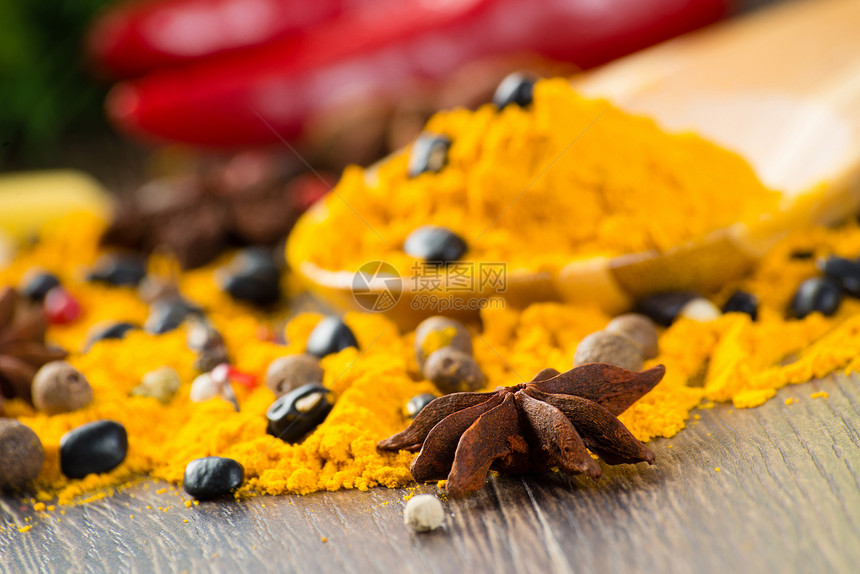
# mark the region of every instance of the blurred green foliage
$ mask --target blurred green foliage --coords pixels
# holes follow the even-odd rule
[[[108,87],[93,79],[87,71],[82,50],[84,35],[92,16],[112,0],[0,0],[0,164],[42,156],[58,146],[69,133],[91,133],[107,129],[101,106]]]

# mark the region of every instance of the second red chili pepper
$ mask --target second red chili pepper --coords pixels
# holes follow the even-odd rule
[[[143,78],[116,86],[107,102],[108,113],[120,128],[144,138],[176,141],[205,146],[230,147],[268,143],[300,136],[309,118],[363,97],[388,102],[419,80],[440,80],[466,62],[488,57],[529,52],[587,68],[718,19],[727,11],[727,0],[651,0],[632,3],[627,0],[592,2],[581,0],[466,0],[437,3],[399,0],[382,2],[373,10],[359,10],[319,27],[260,46],[223,54],[176,69],[155,72]]]

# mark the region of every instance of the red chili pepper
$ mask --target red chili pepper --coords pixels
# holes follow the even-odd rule
[[[212,54],[249,46],[258,45],[279,37],[283,37],[338,16],[357,0],[152,0],[125,4],[111,9],[93,23],[88,38],[87,48],[91,58],[100,72],[111,77],[129,77],[138,75],[160,67],[170,66]]]
[[[588,68],[718,19],[727,11],[727,0],[605,0],[601,2],[582,0],[454,0],[443,2],[396,0],[381,3],[384,9],[359,10],[305,32],[258,46],[215,56],[178,69],[155,72],[139,80],[117,85],[106,102],[109,115],[120,128],[146,138],[178,141],[206,146],[227,147],[270,143],[299,136],[310,118],[362,97],[391,102],[420,80],[440,80],[468,61],[527,52]]]

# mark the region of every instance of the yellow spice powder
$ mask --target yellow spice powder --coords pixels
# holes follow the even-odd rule
[[[21,255],[13,267],[0,273],[0,284],[15,284],[26,268],[38,266],[60,273],[68,288],[86,302],[84,318],[70,326],[50,327],[48,340],[63,341],[72,352],[70,360],[86,375],[94,390],[94,403],[79,412],[50,416],[38,413],[19,400],[7,401],[6,412],[36,430],[46,449],[46,464],[37,482],[40,501],[91,501],[113,493],[113,488],[148,475],[179,484],[188,461],[208,454],[233,457],[245,466],[248,479],[238,496],[404,485],[410,482],[408,468],[414,454],[377,452],[376,442],[408,425],[402,407],[411,397],[435,389],[420,377],[413,352],[413,333],[402,334],[381,315],[351,313],[344,318],[359,339],[361,350],[347,349],[323,359],[324,383],[338,399],[328,418],[300,444],[287,444],[266,434],[265,412],[275,397],[263,385],[253,390],[234,384],[242,411],[237,413],[220,398],[197,404],[188,400],[195,356],[186,347],[183,329],[155,337],[136,330],[120,341],[100,341],[84,354],[82,340],[91,323],[108,317],[141,319],[146,311],[131,290],[83,284],[79,270],[98,253],[90,227],[99,224],[80,220],[65,231],[91,238],[79,245],[82,261],[54,259],[52,247],[60,251],[69,239],[57,230],[38,247]],[[668,368],[664,380],[620,417],[640,440],[672,436],[684,428],[692,408],[713,406],[713,401],[732,401],[736,407],[756,406],[774,395],[777,388],[840,370],[856,370],[860,363],[860,302],[846,299],[834,318],[813,314],[803,320],[785,320],[786,296],[801,280],[816,273],[813,261],[791,259],[792,250],[813,248],[819,254],[860,252],[860,228],[850,226],[835,231],[815,230],[788,237],[770,253],[753,276],[717,295],[717,302],[738,285],[751,290],[761,298],[759,320],[753,323],[746,315],[728,314],[706,324],[682,318],[660,334],[660,355],[648,364],[664,363]],[[603,328],[611,318],[596,308],[542,302],[523,309],[488,309],[483,311],[481,337],[473,337],[474,353],[487,379],[487,389],[526,381],[544,367],[567,370],[578,342],[589,333]],[[260,328],[273,328],[272,319],[223,298],[208,267],[183,278],[224,336],[237,368],[261,377],[273,358],[303,351],[306,338],[321,316],[302,313],[286,325],[286,346],[258,339]],[[70,481],[59,473],[58,444],[62,434],[84,423],[104,417],[122,422],[129,434],[130,449],[126,461],[110,473]],[[128,396],[145,373],[165,364],[176,369],[184,383],[168,407],[151,398]]]
[[[629,116],[605,101],[580,98],[564,79],[538,81],[531,107],[508,106],[500,111],[488,104],[475,111],[457,110],[435,114],[425,130],[447,136],[452,141],[447,164],[439,173],[407,177],[408,154],[400,154],[369,172],[354,167],[346,170],[334,193],[324,199],[323,214],[314,230],[290,239],[290,261],[309,261],[329,270],[356,270],[366,261],[383,260],[391,263],[406,277],[415,261],[400,249],[405,238],[420,225],[431,224],[446,226],[467,240],[469,261],[504,261],[511,268],[554,272],[577,257],[612,255],[670,248],[736,222],[747,222],[777,209],[781,195],[763,187],[744,159],[692,134],[667,134],[650,119]]]

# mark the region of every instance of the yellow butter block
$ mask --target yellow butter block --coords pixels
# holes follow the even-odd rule
[[[21,240],[31,236],[48,223],[71,213],[82,212],[94,214],[105,220],[109,217],[111,208],[111,199],[106,189],[96,180],[87,174],[71,170],[47,170],[15,173],[0,176],[0,233]]]

